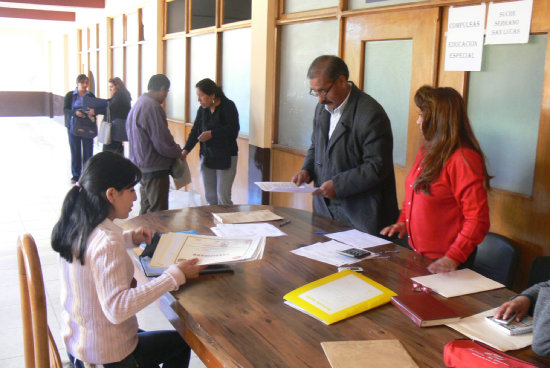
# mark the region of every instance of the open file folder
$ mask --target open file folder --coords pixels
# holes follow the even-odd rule
[[[308,284],[288,293],[284,297],[286,304],[295,308],[320,320],[326,324],[331,324],[371,309],[389,302],[392,296],[398,295],[393,291],[365,276],[354,271],[346,270],[328,276]]]

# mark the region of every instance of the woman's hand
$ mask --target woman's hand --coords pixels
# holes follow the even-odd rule
[[[429,265],[427,269],[432,273],[439,273],[450,272],[456,270],[458,267],[458,263],[457,263],[450,258],[445,256],[444,256]]]
[[[85,117],[85,114],[80,110],[76,110],[75,114],[77,117],[81,117],[81,118]]]
[[[495,318],[500,319],[506,320],[515,314],[516,314],[515,319],[518,322],[522,320],[524,316],[528,313],[531,303],[530,299],[528,297],[520,295],[512,300],[505,303],[500,306],[495,313]]]
[[[91,117],[95,116],[95,110],[93,108],[89,108],[87,111],[87,115],[91,118]]]
[[[398,238],[403,238],[407,233],[406,226],[405,222],[398,222],[398,223],[388,226],[384,228],[380,231],[380,234],[386,236],[391,237],[395,235],[396,233],[398,234]]]
[[[200,271],[206,267],[207,266],[201,266],[197,265],[198,261],[199,261],[198,258],[194,258],[178,263],[177,266],[185,275],[186,279],[194,278],[198,277]]]
[[[212,134],[211,130],[207,130],[209,131],[204,131],[198,138],[199,141],[201,142],[205,142],[211,139],[212,138]]]
[[[147,244],[150,244],[152,240],[152,231],[149,229],[141,227],[132,231],[132,241],[136,246],[144,242]]]

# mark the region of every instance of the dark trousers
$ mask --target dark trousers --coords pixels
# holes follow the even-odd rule
[[[160,364],[163,364],[163,368],[183,368],[188,367],[190,356],[190,349],[183,339],[177,331],[143,331],[138,333],[138,344],[135,350],[131,354],[121,361],[113,363],[103,364],[103,368],[158,368]],[[84,365],[79,360],[75,360],[69,355],[70,360],[75,362],[74,368],[84,368]]]
[[[169,181],[169,177],[167,173],[165,176],[150,178],[142,177],[140,184],[141,184],[140,190],[141,202],[140,215],[145,213],[166,210],[168,209]]]
[[[103,147],[103,151],[111,151],[119,154],[123,156],[124,156],[124,150],[122,142],[117,141],[113,141],[109,144],[104,144]]]
[[[81,174],[82,168],[89,158],[91,158],[93,154],[93,138],[84,138],[71,134],[68,129],[68,135],[71,154],[71,164],[72,180],[78,180]]]

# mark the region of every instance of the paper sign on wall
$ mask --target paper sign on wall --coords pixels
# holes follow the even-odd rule
[[[483,49],[483,37],[485,21],[486,4],[482,4],[474,6],[456,7],[450,7],[446,44],[445,61],[445,71],[477,71],[481,70],[481,65]]]
[[[529,39],[533,0],[523,0],[519,1],[498,3],[490,3],[488,13],[486,37],[485,44],[500,44],[527,43]]]

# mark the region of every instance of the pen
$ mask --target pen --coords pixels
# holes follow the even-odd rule
[[[290,221],[292,220],[288,220],[286,221],[285,221],[280,224],[279,223],[279,227],[282,227],[292,222]]]

